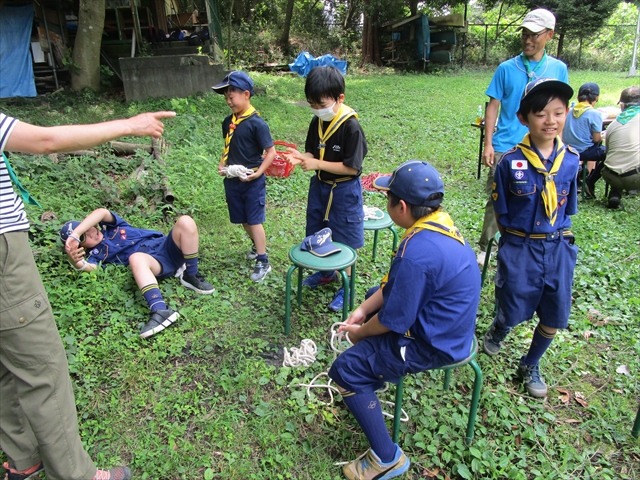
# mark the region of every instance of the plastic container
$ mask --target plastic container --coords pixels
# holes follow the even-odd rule
[[[477,111],[477,113],[475,121],[476,124],[479,125],[482,123],[483,119],[483,114],[482,107],[483,106],[479,105]]]
[[[295,166],[288,163],[284,157],[280,154],[284,151],[283,150],[279,151],[277,147],[289,147],[295,149],[297,148],[296,145],[281,141],[274,141],[274,145],[276,148],[276,155],[273,161],[265,173],[268,176],[283,178],[289,177]]]

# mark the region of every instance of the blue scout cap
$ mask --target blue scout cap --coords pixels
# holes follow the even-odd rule
[[[67,221],[62,227],[59,232],[59,235],[63,243],[67,243],[65,242],[81,222],[75,221]],[[85,236],[84,234],[80,236],[80,243],[84,242]]]
[[[600,90],[599,86],[595,83],[591,82],[590,82],[583,84],[579,89],[578,96],[585,95],[600,95]]]
[[[427,198],[434,193],[440,193],[444,194],[444,184],[438,171],[432,165],[425,161],[414,160],[410,160],[403,163],[395,169],[391,176],[381,176],[376,178],[373,182],[374,187],[382,190],[386,190],[390,191],[401,199],[413,205],[420,206],[437,207],[441,204],[442,199],[428,201]]]
[[[527,84],[523,93],[522,100],[533,93],[547,90],[556,92],[569,100],[573,95],[573,89],[568,84],[553,78],[541,77]]]
[[[324,257],[341,251],[341,249],[334,244],[333,245],[331,237],[332,233],[331,228],[325,228],[305,238],[301,244],[301,250],[310,252],[312,254],[320,257]]]
[[[251,78],[243,71],[232,71],[225,76],[222,82],[211,87],[216,93],[223,94],[225,89],[230,86],[237,88],[243,91],[249,91],[252,97],[254,94],[254,84]]]

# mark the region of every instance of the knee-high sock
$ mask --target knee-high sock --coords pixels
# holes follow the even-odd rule
[[[163,310],[168,308],[165,303],[161,292],[158,287],[158,283],[154,283],[145,286],[141,289],[141,293],[147,302],[149,307],[152,312],[156,310]]]
[[[194,275],[198,273],[198,252],[188,254],[184,254],[184,258],[186,267],[185,273],[189,275]]]
[[[535,330],[529,351],[526,356],[522,358],[521,363],[528,365],[533,365],[538,364],[539,361],[551,344],[555,336],[555,333],[549,333],[542,324],[538,324]]]
[[[381,460],[382,462],[387,463],[392,461],[396,452],[396,447],[391,438],[387,429],[382,412],[379,400],[374,392],[370,393],[363,393],[355,394],[351,392],[344,392],[342,395],[345,403],[362,429],[369,442],[371,447]]]

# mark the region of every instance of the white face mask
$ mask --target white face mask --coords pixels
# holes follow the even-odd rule
[[[319,118],[324,121],[331,121],[336,116],[336,112],[333,111],[333,107],[335,106],[337,102],[333,102],[335,103],[331,106],[326,108],[320,109],[311,109],[314,115],[315,115]]]

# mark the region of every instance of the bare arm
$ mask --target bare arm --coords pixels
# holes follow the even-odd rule
[[[158,139],[163,132],[164,126],[160,119],[175,116],[175,112],[161,111],[162,112],[146,113],[129,118],[88,125],[66,125],[51,127],[41,127],[18,121],[15,126],[6,144],[5,150],[39,154],[43,154],[79,150],[89,148],[126,135],[140,136],[151,136]]]
[[[70,263],[78,270],[86,271],[96,269],[96,265],[86,263],[84,257],[85,253],[84,248],[79,245],[78,239],[92,227],[96,226],[99,222],[114,223],[115,219],[109,210],[104,208],[100,208],[95,210],[90,214],[78,225],[67,239],[65,243],[65,250],[68,256]]]
[[[354,344],[363,339],[372,336],[380,335],[392,331],[379,322],[378,316],[376,313],[368,322],[361,326],[357,325],[348,325],[340,327],[340,331],[344,331],[348,332],[350,341]]]
[[[592,132],[592,139],[595,145],[601,143],[602,139],[602,135],[601,132]]]
[[[501,101],[491,97],[489,103],[486,109],[485,120],[485,132],[483,156],[483,161],[485,165],[491,167],[495,162],[493,145],[491,144],[498,115],[498,111]]]
[[[260,166],[257,171],[252,174],[241,180],[246,182],[251,181],[259,177],[268,169],[276,155],[276,151],[274,146],[273,146],[265,150],[266,153]]]
[[[380,310],[384,303],[382,292],[382,289],[378,289],[375,293],[359,306],[350,314],[345,323],[349,325],[356,324],[362,324],[365,320],[367,316]],[[338,331],[342,331],[344,326],[341,326]]]

